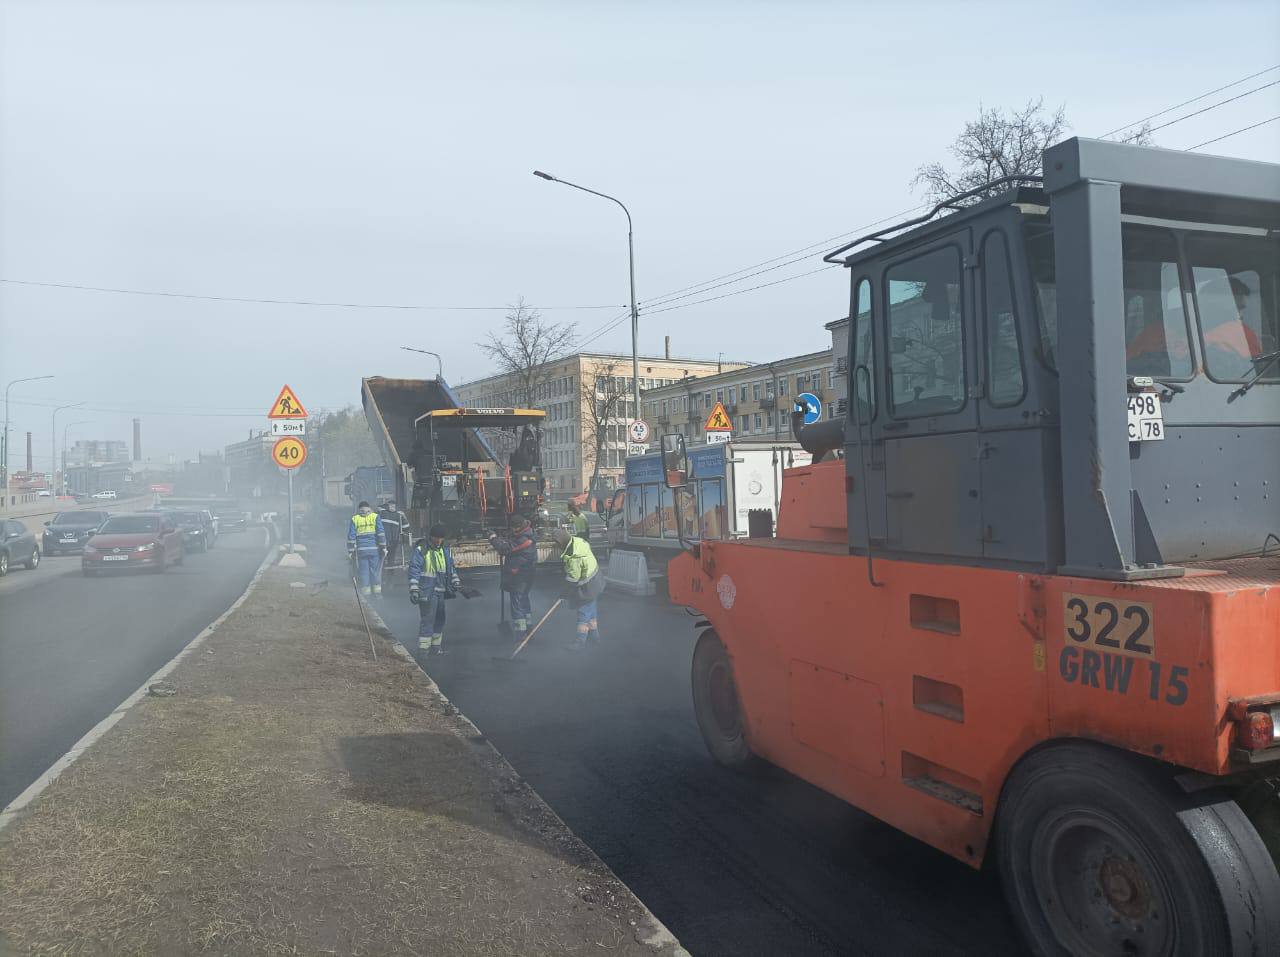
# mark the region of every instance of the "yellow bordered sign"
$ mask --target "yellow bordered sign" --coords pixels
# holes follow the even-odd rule
[[[276,464],[283,468],[290,469],[295,469],[299,467],[307,460],[307,447],[300,439],[293,437],[284,437],[277,441],[272,450],[272,457]]]

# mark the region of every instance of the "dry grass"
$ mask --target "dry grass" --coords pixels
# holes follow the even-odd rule
[[[441,703],[415,669],[388,653],[373,665],[354,604],[339,588],[318,594],[288,587],[288,575],[273,569],[251,599],[173,674],[176,697],[146,699],[38,800],[27,817],[0,836],[0,952],[30,954],[438,954],[487,955],[651,953],[634,940],[634,923],[643,918],[631,897]]]

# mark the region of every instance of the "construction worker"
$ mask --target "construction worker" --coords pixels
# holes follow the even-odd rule
[[[576,500],[570,500],[568,504],[568,512],[566,520],[572,534],[579,538],[586,540],[589,538],[589,525],[586,517],[582,512],[581,507]]]
[[[379,508],[379,516],[383,523],[387,540],[387,559],[388,567],[398,567],[406,559],[402,553],[404,535],[409,529],[407,517],[397,507],[395,502],[389,500]]]
[[[412,550],[408,572],[410,602],[418,606],[420,615],[419,636],[419,649],[425,653],[443,654],[443,630],[446,618],[445,601],[455,597],[462,586],[450,552],[444,543],[445,529],[440,525],[433,525],[429,531],[427,540],[419,542]]]
[[[349,558],[355,558],[359,579],[360,591],[363,596],[381,595],[381,563],[386,554],[386,534],[380,516],[375,513],[367,501],[360,501],[356,514],[352,516],[347,533],[347,549]]]
[[[587,647],[588,642],[599,642],[597,598],[604,591],[605,580],[590,545],[585,539],[574,536],[566,528],[558,528],[554,534],[555,541],[562,549],[561,558],[564,568],[564,597],[576,610],[576,634],[573,648],[577,650]]]
[[[530,626],[532,611],[530,593],[537,561],[537,545],[528,519],[518,514],[512,514],[509,521],[510,535],[505,539],[501,539],[495,534],[489,535],[489,543],[502,556],[501,587],[502,591],[509,594],[513,629],[518,633],[526,632]]]

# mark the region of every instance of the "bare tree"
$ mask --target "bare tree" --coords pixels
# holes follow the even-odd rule
[[[527,405],[535,400],[540,386],[547,384],[553,377],[552,364],[570,354],[576,337],[576,325],[572,323],[555,323],[544,320],[537,310],[528,308],[522,296],[507,315],[501,332],[491,332],[487,341],[476,344],[496,364],[498,373],[512,377],[516,380],[516,400]]]
[[[609,439],[609,428],[620,424],[619,410],[627,394],[624,378],[618,374],[620,367],[617,360],[598,361],[592,368],[584,367],[580,385],[581,406],[584,411],[583,427],[584,433],[583,451],[591,455],[593,472],[588,491],[592,493],[597,491],[605,446]]]
[[[966,123],[963,130],[949,148],[957,166],[953,170],[938,162],[928,163],[919,168],[911,184],[913,188],[923,188],[927,201],[939,202],[957,194],[978,188],[996,179],[1017,175],[1041,175],[1043,150],[1060,139],[1068,128],[1063,106],[1050,113],[1044,107],[1041,97],[1018,109],[981,108],[976,119]]]

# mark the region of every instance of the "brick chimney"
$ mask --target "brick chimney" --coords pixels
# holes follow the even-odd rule
[[[29,474],[33,472],[32,434],[29,430],[26,434],[26,472]]]
[[[664,336],[664,359],[670,360],[671,356],[670,341],[670,336]]]
[[[141,449],[141,427],[139,418],[133,418],[133,462],[139,462],[142,460]]]

